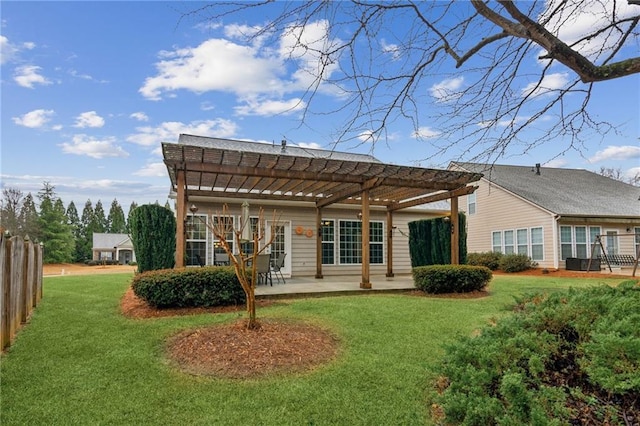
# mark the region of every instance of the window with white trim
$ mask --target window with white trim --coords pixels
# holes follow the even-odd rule
[[[322,265],[331,265],[335,264],[335,220],[322,220],[321,225],[322,249]]]
[[[217,229],[219,222],[223,225],[225,232],[225,239],[230,248],[232,253],[235,253],[234,248],[234,234],[233,230],[234,226],[234,218],[231,216],[224,217],[214,216],[213,219],[213,226]],[[221,254],[226,253],[224,249],[221,245],[219,240],[213,235],[214,250],[215,254]]]
[[[543,227],[530,228],[531,253],[530,256],[532,260],[536,261],[540,261],[544,260],[544,248]]]
[[[200,266],[206,264],[207,228],[206,225],[207,217],[206,215],[191,215],[187,217],[185,225],[186,227],[186,266]]]
[[[573,249],[572,226],[560,226],[560,238],[561,256],[561,260],[565,260],[570,257],[573,257]]]
[[[339,264],[362,264],[362,221],[339,220]],[[382,264],[384,258],[383,251],[383,222],[370,221],[370,236],[369,240],[370,246],[370,264]]]
[[[588,252],[587,245],[588,247],[587,236],[587,226],[574,226],[575,252],[577,258],[588,258]]]
[[[592,249],[593,251],[593,257],[597,257],[601,255],[601,248],[599,244],[594,247],[593,245],[596,241],[597,240],[597,236],[601,234],[601,228],[598,226],[591,226],[593,227],[589,227],[589,252],[590,254]]]
[[[504,254],[513,254],[514,252],[514,231],[512,230],[506,230],[503,232],[504,242]]]
[[[517,253],[520,254],[528,255],[529,251],[528,246],[528,229],[518,229],[516,232],[517,249]]]
[[[467,213],[468,215],[472,215],[476,213],[476,208],[477,204],[476,199],[476,194],[475,192],[467,195]]]
[[[502,232],[500,231],[496,231],[492,232],[492,251],[502,253]]]

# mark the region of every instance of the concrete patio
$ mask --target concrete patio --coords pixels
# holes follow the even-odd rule
[[[256,287],[256,298],[263,299],[298,297],[315,297],[340,294],[367,294],[400,292],[414,289],[412,275],[399,275],[390,278],[383,275],[372,275],[370,279],[372,289],[360,289],[361,276],[357,275],[343,276],[326,276],[322,279],[317,279],[313,277],[300,277],[286,278],[286,284],[273,278],[273,286],[263,285]]]

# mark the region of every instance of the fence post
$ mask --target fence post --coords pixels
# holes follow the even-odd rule
[[[9,238],[8,239],[3,232],[0,236],[0,257],[1,273],[0,300],[0,349],[3,349],[9,345],[10,339],[9,314],[9,300],[10,272],[10,263],[11,255]]]

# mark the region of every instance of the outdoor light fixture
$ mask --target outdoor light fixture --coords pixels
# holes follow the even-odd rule
[[[357,217],[360,221],[362,218],[362,212],[358,212],[357,215]]]
[[[189,208],[190,212],[193,214],[194,214],[198,211],[198,207],[194,204],[192,204]]]

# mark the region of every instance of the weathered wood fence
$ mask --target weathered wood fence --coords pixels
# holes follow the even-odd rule
[[[0,234],[0,262],[1,280],[0,303],[1,320],[0,325],[0,349],[3,350],[11,344],[18,330],[28,319],[33,310],[41,300],[42,296],[43,256],[42,247],[38,244],[20,237],[10,237]]]

